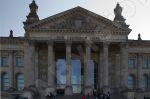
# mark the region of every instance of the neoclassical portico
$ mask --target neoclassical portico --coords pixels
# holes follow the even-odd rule
[[[39,79],[41,79],[38,74],[40,74],[40,72],[38,69],[40,64],[41,63],[35,62],[42,58],[39,58],[37,60],[36,56],[40,56],[37,54],[40,54],[39,51],[35,50],[41,48],[37,46],[37,45],[41,43],[46,45],[45,49],[44,49],[47,55],[47,60],[42,62],[47,62],[47,71],[45,71],[47,75],[44,75],[47,77],[47,81],[45,81],[45,86],[46,88],[50,88],[52,90],[57,89],[58,85],[57,84],[57,74],[55,50],[59,50],[54,46],[58,46],[55,40],[40,41],[36,40],[28,40],[26,41],[24,47],[25,45],[24,52],[27,53],[31,53],[29,54],[25,54],[25,69],[24,71],[26,76],[27,76],[25,79],[25,87],[27,87],[31,85],[35,85],[38,87],[40,87],[42,83],[39,82]],[[95,84],[97,87],[95,88],[109,88],[110,86],[110,76],[109,71],[110,73],[109,64],[109,52],[109,47],[113,45],[113,43],[109,42],[91,42],[93,43],[85,41],[82,42],[78,43],[78,44],[83,46],[84,51],[83,52],[85,56],[83,60],[84,60],[84,64],[83,77],[83,86],[81,90],[84,91],[85,94],[92,94],[92,92],[94,89],[93,85],[92,85],[91,66],[91,60],[93,56],[94,55],[98,55],[99,63],[97,60],[98,66],[98,72],[93,71],[95,72],[97,76],[95,77],[97,80]],[[67,54],[63,54],[65,58],[66,64],[66,71],[65,94],[67,95],[71,95],[75,92],[73,92],[72,79],[72,68],[73,70],[72,63],[72,58],[73,58],[72,54],[72,49],[74,49],[72,45],[77,44],[77,42],[75,41],[68,40],[64,40],[63,44],[61,45],[63,46],[65,45],[63,53],[65,53]],[[122,58],[121,64],[124,62],[125,65],[128,60],[126,57],[127,57],[125,53],[126,45],[121,43],[120,43],[114,45],[118,45],[120,48],[120,53],[119,53],[121,56],[120,61]],[[118,79],[120,78],[126,82],[127,78],[127,75],[125,75],[121,72],[127,72],[127,68],[122,67],[120,72],[122,73]],[[126,87],[127,85],[127,83],[121,83],[116,85],[121,85],[118,87]],[[92,46],[96,46],[98,49],[94,50],[96,49]],[[97,53],[93,54],[93,50],[97,51],[95,52]],[[118,75],[115,76],[118,77]]]
[[[25,60],[26,67],[25,68],[25,76],[26,74],[25,83],[26,87],[30,85],[35,85],[39,87],[42,86],[45,88],[49,88],[53,90],[58,88],[58,70],[59,68],[56,63],[59,58],[63,59],[64,69],[64,73],[62,73],[60,80],[63,80],[63,86],[66,95],[72,95],[75,91],[78,92],[77,89],[79,89],[86,94],[92,94],[93,89],[95,88],[97,89],[110,88],[112,85],[117,87],[126,88],[127,86],[127,75],[123,75],[127,72],[128,55],[127,46],[127,37],[131,30],[127,27],[129,27],[125,22],[125,20],[121,14],[122,13],[122,9],[118,3],[114,11],[115,15],[114,21],[108,20],[83,8],[79,7],[74,8],[70,10],[66,11],[52,17],[46,18],[48,19],[39,20],[37,13],[38,6],[36,4],[34,0],[30,6],[30,12],[24,24],[26,40],[24,44]],[[78,56],[79,67],[78,70],[81,74],[79,77],[80,79],[78,83],[79,87],[74,87],[73,79],[76,79],[77,79],[77,76],[74,78],[73,73],[74,75],[74,69],[73,69],[76,65],[72,63],[73,59],[77,59]],[[114,64],[120,68],[116,74],[113,69],[111,69]],[[119,59],[121,63],[113,63],[110,61],[114,58],[111,57],[116,57],[113,59]],[[77,52],[77,47],[75,47],[79,45],[82,49],[81,55],[79,49]],[[118,80],[120,81],[116,82],[112,79]],[[116,51],[115,46],[118,50]],[[91,61],[93,61],[93,66]]]
[[[30,11],[24,24],[25,33],[24,37],[13,37],[13,32],[11,29],[9,37],[0,37],[1,54],[0,55],[1,83],[2,93],[1,91],[2,98],[6,97],[6,99],[14,97],[14,95],[19,94],[29,99],[43,99],[52,92],[52,94],[57,94],[60,99],[66,95],[71,98],[82,94],[87,95],[92,95],[96,91],[98,92],[103,91],[104,95],[110,93],[112,97],[115,96],[116,99],[121,99],[122,96],[128,97],[128,99],[135,99],[133,98],[141,99],[145,97],[150,97],[150,54],[150,41],[141,39],[140,34],[138,36],[138,40],[132,40],[128,39],[128,35],[132,31],[126,23],[124,18],[122,15],[122,8],[118,2],[114,11],[115,16],[114,20],[110,20],[85,9],[79,6],[44,19],[39,19],[37,13],[38,7],[35,0],[28,6],[30,7]],[[65,95],[61,97],[62,93]]]

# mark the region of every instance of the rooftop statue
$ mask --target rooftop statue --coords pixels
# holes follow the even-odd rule
[[[124,24],[125,20],[124,17],[122,15],[122,8],[119,3],[117,3],[116,8],[115,7],[114,12],[115,16],[114,21],[119,22],[123,22]]]

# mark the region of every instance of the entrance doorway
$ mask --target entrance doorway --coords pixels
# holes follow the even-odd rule
[[[83,87],[84,83],[84,73],[83,73],[85,68],[84,67],[86,66],[82,66],[80,59],[76,58],[71,60],[72,70],[72,77],[71,84],[72,82],[73,93],[80,93],[83,91],[84,85]],[[56,77],[57,79],[56,78],[57,82],[57,88],[61,89],[65,89],[66,83],[66,63],[65,59],[58,59],[56,63],[56,72],[57,70],[56,74],[57,73]],[[92,59],[91,61],[91,74],[92,88],[95,88],[96,82],[96,74],[95,76],[96,72],[95,63]]]
[[[83,81],[81,71],[81,63],[80,59],[72,59],[72,81],[73,93],[81,93],[82,89],[82,88],[83,82],[82,84]]]

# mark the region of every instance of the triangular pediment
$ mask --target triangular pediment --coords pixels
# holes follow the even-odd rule
[[[61,29],[62,30],[68,29],[69,30],[86,30],[103,31],[107,30],[112,31],[128,31],[128,28],[124,28],[119,24],[112,21],[103,17],[92,12],[80,7],[76,7],[76,8],[71,9],[55,15],[53,16],[51,16],[45,19],[43,19],[37,22],[32,24],[27,27],[28,30],[32,29],[32,30],[36,29],[45,30],[57,29],[57,30]]]

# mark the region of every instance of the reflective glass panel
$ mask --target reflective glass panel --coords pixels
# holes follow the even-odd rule
[[[91,76],[92,86],[94,89],[95,81],[95,65],[93,60],[91,60]]]
[[[56,63],[56,67],[57,73],[56,71],[57,75],[57,87],[60,88],[65,88],[66,80],[66,64],[65,59],[58,59]]]
[[[73,92],[76,93],[80,93],[81,91],[81,63],[79,59],[72,59],[72,80]]]

